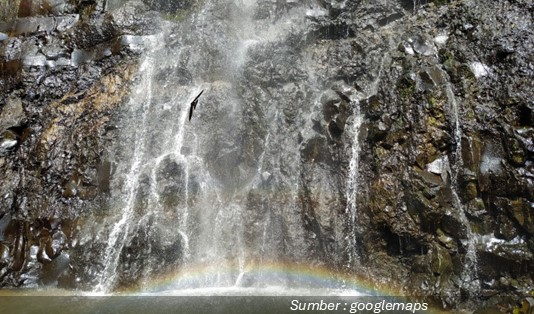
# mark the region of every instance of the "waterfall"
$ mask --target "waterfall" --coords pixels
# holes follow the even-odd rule
[[[298,285],[301,278],[287,273],[273,275],[267,268],[283,263],[314,265],[341,265],[339,250],[346,250],[344,243],[355,247],[354,229],[348,235],[342,231],[346,224],[355,224],[355,210],[350,208],[344,217],[334,217],[329,201],[336,192],[327,189],[331,175],[315,162],[302,162],[302,136],[314,128],[312,122],[321,102],[309,100],[319,99],[325,84],[310,69],[307,75],[296,73],[311,60],[295,60],[286,76],[263,81],[265,75],[275,76],[280,67],[271,57],[294,58],[297,53],[286,43],[295,32],[306,34],[306,11],[289,10],[280,16],[269,10],[267,16],[255,17],[259,5],[274,5],[268,1],[204,1],[188,18],[178,24],[162,21],[162,33],[155,36],[141,63],[138,81],[123,114],[120,127],[122,135],[113,156],[116,169],[112,183],[111,212],[99,237],[105,241],[95,291],[109,293],[121,285],[135,281],[142,286],[155,275],[167,272],[182,274],[165,289],[183,290],[202,288],[285,286]],[[348,193],[354,197],[357,178],[358,134],[362,119],[356,107],[354,114],[352,156]],[[317,198],[322,205],[310,213],[303,201],[304,197]],[[189,103],[203,90],[192,119],[188,121]],[[280,96],[273,96],[272,81],[281,80]],[[301,173],[313,168],[317,177],[305,178]],[[326,232],[332,232],[336,242],[328,245]],[[267,67],[271,73],[257,72],[257,64]],[[326,183],[306,188],[307,180]],[[197,271],[203,269],[202,274],[192,279],[186,275]],[[269,49],[277,49],[278,56],[269,56]]]
[[[349,225],[352,226],[351,231],[351,236],[350,241],[353,251],[349,253],[349,267],[353,265],[358,256],[354,251],[357,246],[355,225],[357,224],[356,217],[356,197],[358,189],[359,157],[360,150],[359,139],[358,139],[363,119],[362,115],[360,114],[359,101],[355,107],[353,115],[354,119],[352,123],[352,132],[351,137],[353,138],[353,142],[351,152],[351,158],[349,164],[349,173],[347,185],[347,206],[346,211],[349,215]]]
[[[458,105],[454,93],[449,83],[445,87],[447,97],[454,124],[454,136],[455,142],[454,163],[453,168],[451,171],[451,187],[454,204],[460,214],[458,216],[466,230],[467,238],[464,244],[467,250],[465,257],[464,268],[461,275],[462,281],[462,286],[471,292],[476,292],[480,291],[480,284],[477,277],[478,269],[478,263],[476,253],[476,239],[474,235],[469,221],[465,213],[465,210],[457,191],[458,187],[458,174],[463,165],[462,156],[462,143],[461,145],[462,134],[458,110]]]
[[[128,107],[134,114],[137,110],[141,113],[135,122],[140,128],[131,131],[135,132],[134,149],[131,163],[124,182],[124,190],[125,194],[123,198],[124,203],[120,206],[121,210],[119,215],[120,219],[113,225],[104,254],[104,271],[99,275],[98,284],[95,290],[99,292],[107,292],[109,288],[113,283],[115,279],[115,270],[117,266],[120,253],[127,237],[132,217],[136,191],[139,189],[139,178],[142,168],[143,156],[147,153],[145,144],[148,135],[146,131],[148,120],[148,116],[152,102],[152,71],[155,60],[149,56],[141,63],[140,70],[142,76],[140,85],[148,88],[146,93],[139,90],[133,96],[132,101]],[[154,43],[156,44],[162,40],[155,40]]]
[[[385,63],[390,62],[390,57],[387,52],[380,59],[373,81],[369,83],[363,93],[356,93],[351,102],[353,107],[352,119],[350,129],[350,137],[352,138],[350,159],[346,186],[347,204],[346,211],[349,215],[350,235],[350,242],[352,250],[349,254],[348,266],[353,267],[356,265],[358,258],[356,251],[357,245],[357,241],[356,237],[357,233],[356,227],[359,223],[356,221],[357,209],[357,200],[359,180],[359,157],[361,149],[359,136],[364,119],[364,115],[360,111],[360,102],[364,101],[377,94],[379,85],[383,72]]]

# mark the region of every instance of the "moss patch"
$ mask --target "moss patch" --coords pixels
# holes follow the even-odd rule
[[[406,100],[410,98],[413,94],[415,90],[415,81],[409,77],[407,76],[403,76],[399,81],[397,85],[397,89],[401,99]]]
[[[0,0],[0,22],[7,21],[9,21],[17,17],[18,10],[20,3],[21,0]]]

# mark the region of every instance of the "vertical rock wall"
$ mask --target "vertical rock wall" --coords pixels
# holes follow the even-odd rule
[[[377,284],[401,286],[408,294],[428,295],[448,306],[480,306],[483,302],[511,304],[532,292],[534,267],[534,192],[533,34],[531,1],[434,1],[426,4],[415,1],[330,1],[297,4],[292,1],[260,1],[254,18],[271,24],[292,10],[305,10],[308,28],[248,51],[250,59],[236,88],[243,103],[240,133],[244,134],[242,152],[231,146],[208,152],[208,167],[217,176],[242,183],[257,166],[264,145],[283,132],[264,157],[272,171],[263,171],[261,187],[276,196],[270,204],[253,190],[245,196],[248,208],[279,222],[285,220],[278,210],[294,200],[289,188],[298,185],[298,202],[292,210],[301,210],[301,220],[278,224],[272,234],[282,251],[298,252],[283,240],[303,226],[311,250],[306,253],[327,260],[336,253],[330,265],[345,270],[349,264],[368,274]],[[84,222],[87,212],[105,219],[109,181],[114,169],[106,157],[116,135],[117,108],[125,101],[131,81],[135,80],[136,56],[143,48],[143,37],[157,32],[160,13],[178,23],[194,6],[188,1],[174,3],[151,1],[146,5],[137,1],[107,3],[118,10],[108,11],[102,1],[34,7],[31,1],[21,1],[18,19],[0,24],[0,287],[29,287],[41,285],[91,288],[75,280],[82,273],[91,278],[85,267],[95,261],[79,242],[78,229],[98,237],[98,222]],[[357,195],[347,195],[353,144],[360,142]],[[348,248],[338,236],[349,230],[355,231],[356,246]],[[355,226],[347,225],[347,200],[355,200]],[[357,107],[364,121],[358,132],[352,132]],[[222,70],[212,71],[205,77],[225,78]],[[178,71],[179,80],[189,83],[191,78]],[[356,264],[347,263],[353,253],[359,258]],[[284,102],[275,112],[268,106]],[[121,260],[126,273],[130,261]],[[221,62],[215,55],[206,60]]]
[[[430,5],[401,23],[405,28],[395,42],[396,48],[391,50],[376,94],[362,104],[367,117],[361,165],[363,170],[362,190],[366,190],[359,198],[361,253],[373,276],[401,283],[407,289],[438,296],[447,304],[470,299],[478,305],[491,296],[526,296],[532,292],[533,254],[534,245],[532,223],[534,206],[533,155],[533,103],[532,4],[526,1],[493,1],[489,2],[453,1],[447,5]],[[473,258],[468,256],[474,248]]]
[[[85,214],[99,207],[108,194],[111,169],[107,156],[110,144],[116,133],[115,126],[117,108],[128,95],[130,83],[136,72],[136,56],[140,50],[141,35],[149,34],[154,25],[141,18],[133,18],[131,12],[137,10],[148,11],[141,4],[112,12],[105,12],[103,1],[83,2],[76,5],[60,1],[21,1],[18,12],[19,18],[0,23],[0,111],[0,217],[0,286],[15,287],[33,287],[43,285],[62,286],[62,276],[70,266],[71,256],[76,243],[75,236],[80,227],[79,220]]]

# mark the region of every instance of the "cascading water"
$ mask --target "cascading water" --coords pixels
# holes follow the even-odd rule
[[[454,125],[454,131],[455,147],[453,168],[451,171],[451,182],[453,201],[459,213],[458,217],[459,217],[466,230],[466,240],[464,244],[467,250],[465,257],[464,268],[462,272],[462,287],[466,288],[468,291],[476,293],[476,292],[480,291],[480,283],[477,277],[478,267],[475,244],[477,243],[469,221],[465,213],[465,210],[457,191],[458,185],[458,174],[463,164],[462,161],[462,134],[458,110],[458,105],[453,91],[451,85],[446,85],[445,89],[452,116]]]
[[[356,197],[358,193],[359,176],[359,157],[361,148],[360,146],[359,139],[361,128],[364,118],[360,111],[360,102],[361,102],[377,94],[378,86],[386,60],[389,60],[389,56],[386,53],[381,59],[374,81],[372,82],[364,93],[354,95],[352,119],[350,129],[352,139],[351,150],[351,156],[349,164],[349,171],[346,194],[347,196],[347,204],[346,211],[349,215],[351,229],[350,230],[350,241],[353,251],[349,252],[349,259],[348,263],[349,267],[353,267],[358,257],[355,251],[357,247],[356,234],[356,229],[357,223],[356,218],[357,210],[356,206],[357,202]]]
[[[349,165],[349,179],[347,183],[347,206],[346,211],[350,217],[351,226],[356,226],[356,198],[358,186],[358,169],[360,148],[358,144],[358,139],[363,118],[359,110],[359,102],[353,114],[354,118],[352,122],[352,135],[353,141],[351,153],[352,153],[351,159]],[[356,232],[352,228],[350,240],[353,248],[356,248]],[[352,266],[357,256],[354,251],[349,254],[349,266]]]
[[[117,166],[114,176],[111,207],[117,210],[99,236],[106,241],[95,291],[111,292],[118,286],[135,281],[137,285],[148,282],[155,275],[167,272],[183,274],[165,288],[179,290],[196,288],[286,286],[299,285],[299,279],[287,273],[274,274],[260,265],[287,264],[336,267],[342,264],[340,251],[356,242],[343,229],[354,224],[354,212],[332,217],[330,179],[324,169],[311,160],[303,162],[302,141],[314,143],[313,123],[318,101],[310,108],[310,99],[320,99],[322,83],[311,73],[298,73],[307,66],[297,61],[288,70],[287,77],[276,77],[279,66],[269,55],[268,49],[275,49],[277,58],[293,60],[297,52],[286,43],[298,27],[305,29],[307,25],[301,10],[289,10],[280,18],[270,9],[265,17],[254,16],[258,6],[271,4],[252,1],[205,1],[190,18],[177,25],[165,22],[160,35],[155,36],[140,68],[140,78],[122,120],[123,139],[116,149],[114,158]],[[189,103],[204,89],[192,119],[188,121]],[[319,211],[309,209],[302,199],[320,203]],[[362,118],[356,112],[354,122],[355,138]],[[302,175],[303,169],[315,169],[311,178]],[[318,181],[318,186],[302,187],[307,180]],[[353,159],[349,171],[356,173],[358,160]],[[258,64],[271,69],[266,74],[257,69]],[[203,272],[193,279],[186,274]],[[275,96],[273,90],[280,90],[281,96]],[[330,240],[327,231],[332,233],[335,240]]]
[[[487,311],[495,304],[516,311],[516,304],[526,304],[533,285],[532,223],[532,90],[530,86],[531,21],[526,1],[328,0],[140,0],[38,1],[44,5],[14,0],[0,24],[0,245],[0,294],[138,295],[166,294],[245,293],[321,289],[321,293],[343,288],[342,294],[372,285],[372,294],[407,293],[433,299],[447,309]],[[189,120],[189,103],[202,92],[199,104]]]

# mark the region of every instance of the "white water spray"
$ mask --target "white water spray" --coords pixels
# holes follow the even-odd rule
[[[258,48],[285,45],[285,38],[307,28],[303,10],[290,11],[275,22],[275,18],[255,19],[256,1],[235,1],[207,1],[186,21],[178,25],[165,24],[158,43],[146,56],[140,71],[140,83],[129,104],[123,132],[130,142],[123,144],[124,152],[116,158],[119,164],[112,197],[117,199],[118,213],[110,225],[103,260],[104,270],[99,274],[96,291],[109,293],[132,271],[128,268],[134,265],[145,282],[164,268],[183,274],[167,288],[173,290],[283,285],[299,280],[287,274],[272,277],[254,270],[257,264],[270,263],[279,259],[311,264],[329,258],[322,255],[313,256],[311,247],[324,247],[319,238],[304,226],[301,199],[301,152],[297,135],[301,126],[311,127],[307,120],[311,110],[305,99],[306,94],[321,95],[323,84],[312,72],[302,83],[300,78],[283,86],[285,96],[301,95],[292,100],[269,98],[269,87],[264,87],[257,99],[251,90],[242,91],[248,70],[254,69],[250,51]],[[356,108],[351,135],[354,139],[349,195],[356,196],[359,146],[356,139],[363,119]],[[258,139],[262,145],[250,164],[235,161],[255,152],[251,134],[244,132],[251,113],[256,116],[258,126],[265,128]],[[201,90],[205,90],[192,119],[188,119],[190,102]],[[211,269],[194,280],[184,276],[196,267]],[[323,190],[312,190],[313,195],[326,199]],[[349,209],[351,224],[355,226],[355,209]],[[293,120],[288,118],[286,108],[296,111]],[[290,47],[284,47],[278,53],[294,54]],[[180,82],[184,72],[191,79]],[[322,209],[326,220],[330,208]],[[302,107],[294,108],[293,100]],[[336,230],[335,237],[344,238]],[[271,61],[274,70],[280,67]],[[125,260],[131,263],[122,268]],[[341,222],[334,225],[341,230]],[[313,162],[305,167],[316,167]],[[266,103],[257,103],[261,99]]]
[[[462,273],[462,286],[467,288],[467,290],[476,293],[480,290],[480,282],[477,277],[478,269],[478,263],[476,253],[476,240],[469,221],[465,213],[465,209],[458,195],[458,174],[463,165],[462,156],[462,134],[459,117],[458,106],[454,93],[450,85],[446,85],[445,89],[451,111],[454,121],[454,135],[456,146],[454,156],[454,166],[451,175],[451,185],[454,203],[457,209],[459,214],[458,216],[465,228],[467,238],[464,244],[466,246],[467,250],[465,257],[464,266]]]

